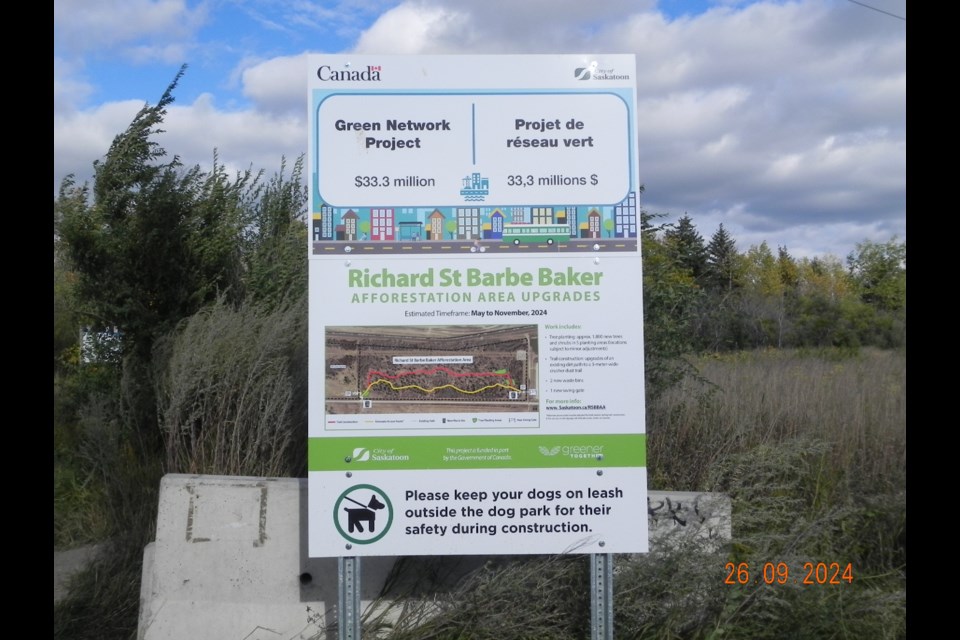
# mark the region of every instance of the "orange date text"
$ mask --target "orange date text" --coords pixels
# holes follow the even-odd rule
[[[729,562],[725,564],[725,575],[724,584],[735,585],[767,584],[834,585],[851,584],[854,579],[852,563],[826,562],[802,562],[799,567],[791,567],[787,562],[766,562],[753,566],[747,562]]]

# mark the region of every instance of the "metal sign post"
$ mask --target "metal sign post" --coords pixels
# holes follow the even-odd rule
[[[360,614],[360,557],[338,557],[338,640],[360,640],[361,635]]]
[[[613,589],[612,584],[613,554],[590,554],[591,586],[591,640],[613,640]]]

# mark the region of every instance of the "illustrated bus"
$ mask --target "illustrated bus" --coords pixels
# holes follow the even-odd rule
[[[516,245],[524,244],[545,243],[549,245],[570,240],[570,227],[566,224],[539,224],[505,223],[503,226],[502,241]]]

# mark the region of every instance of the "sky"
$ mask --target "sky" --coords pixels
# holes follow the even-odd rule
[[[687,214],[707,242],[721,223],[743,252],[765,241],[774,252],[782,245],[795,257],[846,257],[860,242],[906,241],[906,0],[483,0],[54,0],[54,199],[64,178],[72,174],[79,183],[92,180],[93,165],[145,104],[155,104],[184,63],[188,65],[156,141],[186,165],[212,169],[215,156],[231,173],[251,168],[272,175],[307,151],[307,55],[319,53],[396,54],[579,54],[634,53],[637,60],[638,142],[642,208],[669,223]]]

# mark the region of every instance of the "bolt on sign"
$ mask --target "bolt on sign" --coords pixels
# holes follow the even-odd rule
[[[634,55],[398,56],[314,55],[309,60],[310,299],[309,314],[309,552],[312,557],[411,555],[598,553],[646,552],[648,548],[641,269]]]

